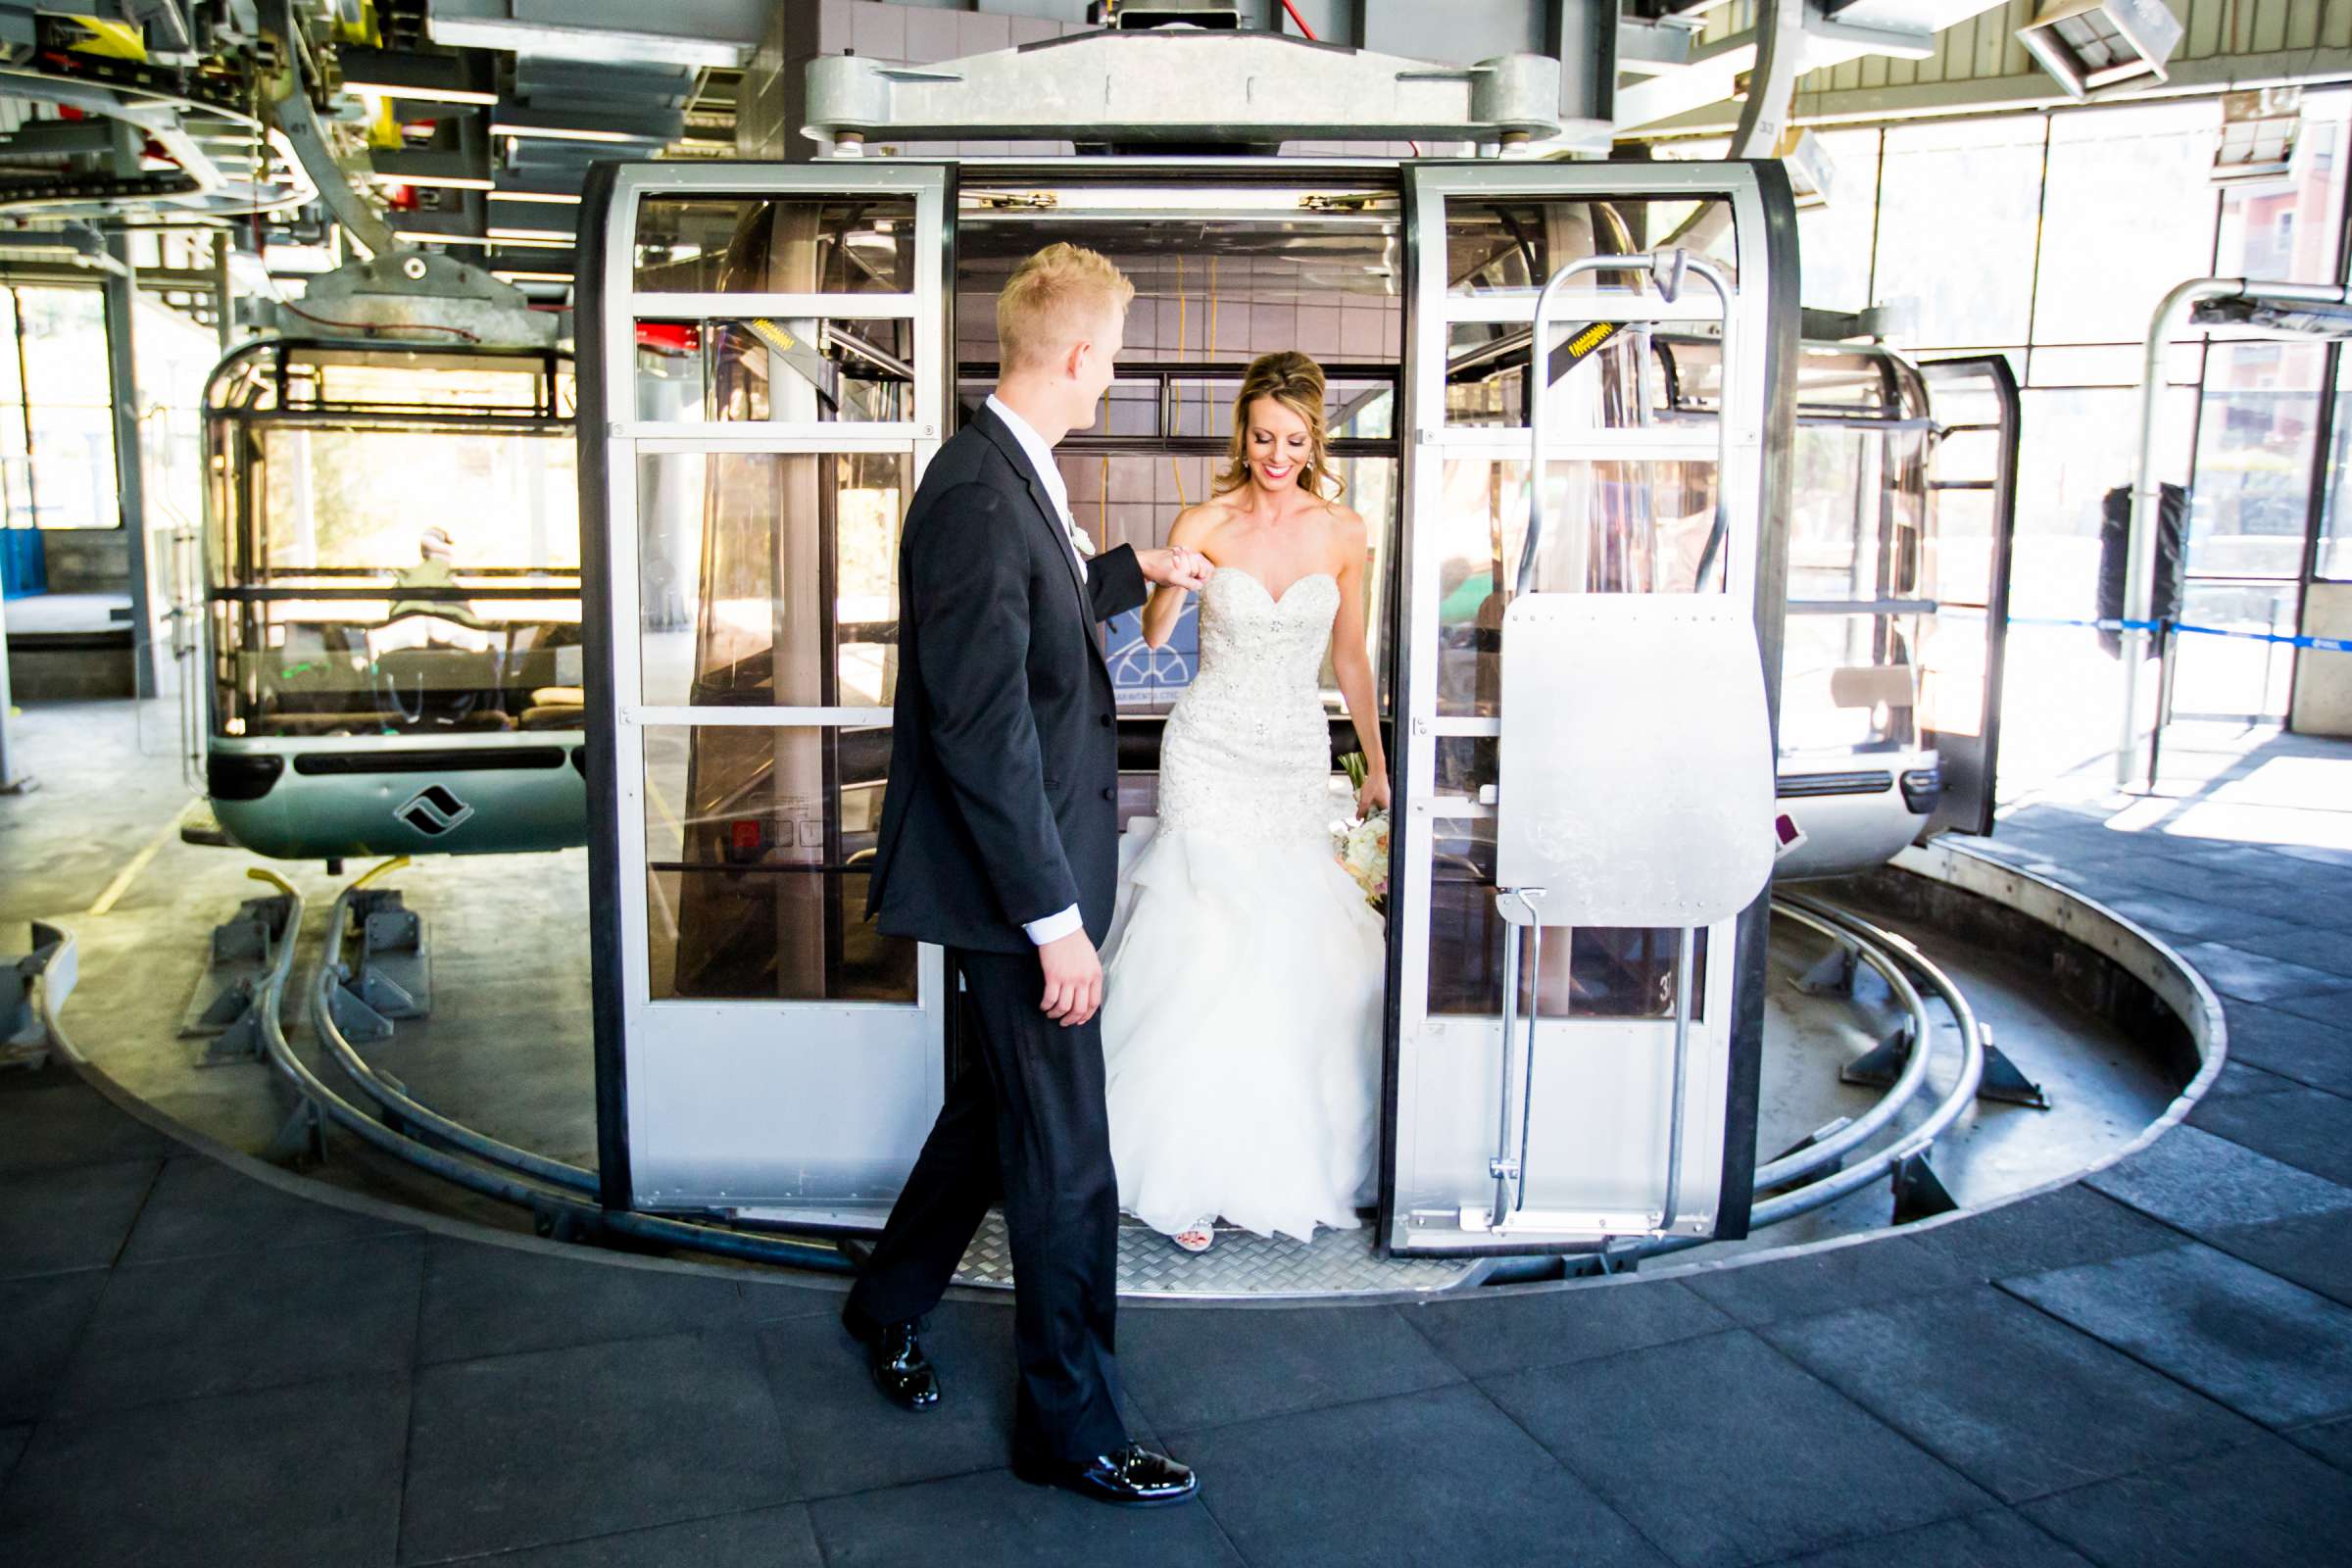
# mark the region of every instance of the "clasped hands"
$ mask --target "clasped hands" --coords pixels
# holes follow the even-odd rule
[[[1136,559],[1146,578],[1154,584],[1177,587],[1196,592],[1202,591],[1215,567],[1201,553],[1187,548],[1173,547],[1137,551]]]

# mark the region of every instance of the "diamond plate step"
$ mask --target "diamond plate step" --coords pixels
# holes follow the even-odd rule
[[[1215,1245],[1204,1254],[1186,1254],[1146,1225],[1123,1218],[1118,1241],[1118,1289],[1123,1296],[1216,1298],[1301,1297],[1445,1291],[1472,1284],[1474,1263],[1439,1258],[1380,1258],[1373,1253],[1373,1230],[1322,1231],[1311,1245],[1219,1226]],[[992,1208],[958,1267],[956,1284],[1009,1289],[1013,1278],[1007,1239],[1001,1212]]]

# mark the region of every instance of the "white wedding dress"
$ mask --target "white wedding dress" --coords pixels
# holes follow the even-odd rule
[[[1200,593],[1200,668],[1165,723],[1157,818],[1137,818],[1122,841],[1118,900],[1105,950],[1106,997],[1102,1015],[1110,1139],[1122,1208],[1169,1235],[1214,1216],[1262,1235],[1311,1240],[1315,1227],[1353,1228],[1371,1200],[1386,945],[1382,921],[1335,857],[1329,827],[1347,808],[1332,792],[1328,730],[1318,680],[1341,595],[1329,572],[1301,577],[1278,601],[1250,573],[1220,566]]]

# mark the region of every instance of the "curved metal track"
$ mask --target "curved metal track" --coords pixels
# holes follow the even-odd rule
[[[294,942],[285,942],[278,964],[254,998],[270,1063],[320,1119],[356,1135],[376,1149],[478,1194],[530,1209],[542,1234],[616,1234],[695,1251],[824,1272],[851,1273],[851,1262],[837,1248],[619,1210],[607,1210],[541,1175],[526,1180],[513,1160],[516,1157],[548,1170],[586,1173],[473,1133],[392,1089],[359,1059],[325,1006],[326,989],[340,982],[341,949],[351,900],[369,879],[401,862],[391,860],[347,885],[330,908],[328,944],[314,991],[313,1022],[318,1033],[346,1070],[358,1062],[356,1080],[384,1105],[397,1103],[391,1114],[423,1130],[453,1134],[452,1144],[472,1158],[462,1158],[356,1107],[300,1061],[285,1040],[280,1014]],[[271,883],[293,900],[286,930],[300,931],[304,902],[292,885],[262,867],[248,874]]]
[[[476,1192],[533,1209],[545,1231],[551,1215],[671,1245],[798,1267],[841,1271],[847,1262],[833,1248],[732,1229],[600,1208],[594,1172],[498,1140],[437,1111],[369,1064],[336,1024],[327,999],[350,975],[343,957],[351,900],[369,882],[407,862],[394,858],[348,884],[330,909],[326,945],[310,993],[312,1023],[318,1040],[375,1114],[355,1107],[294,1058],[277,1020],[292,945],[263,999],[271,1058],[282,1076],[324,1115],[383,1151]],[[1833,1135],[1757,1168],[1757,1190],[1788,1189],[1753,1207],[1750,1229],[1760,1229],[1811,1211],[1891,1177],[1902,1162],[1928,1150],[1972,1102],[1982,1074],[1984,1057],[1980,1028],[1959,988],[1909,940],[1803,894],[1775,896],[1775,912],[1852,949],[1858,961],[1882,976],[1906,1017],[1913,1045],[1895,1080],[1870,1107]],[[1963,1055],[1953,1084],[1916,1127],[1858,1160],[1853,1155],[1886,1133],[1926,1086],[1936,1041],[1928,996],[1942,1004],[1956,1023]],[[1649,1241],[1604,1250],[1611,1265],[1708,1245],[1701,1238]],[[1789,1183],[1827,1168],[1831,1173],[1790,1189]],[[258,868],[253,875],[285,886]]]
[[[1924,1085],[1936,1037],[1913,974],[1950,1012],[1960,1040],[1961,1057],[1955,1081],[1918,1126],[1854,1163],[1755,1205],[1750,1212],[1750,1233],[1813,1211],[1881,1181],[1890,1181],[1901,1163],[1927,1151],[1973,1102],[1982,1079],[1984,1058],[1982,1029],[1959,988],[1908,939],[1806,895],[1780,893],[1774,896],[1775,910],[1852,947],[1858,959],[1882,975],[1909,1014],[1914,1045],[1896,1081],[1871,1108],[1835,1136],[1758,1169],[1755,1183],[1759,1190],[1810,1172],[1843,1156],[1886,1127]],[[1611,1263],[1659,1256],[1708,1245],[1702,1238],[1658,1239],[1603,1252]]]

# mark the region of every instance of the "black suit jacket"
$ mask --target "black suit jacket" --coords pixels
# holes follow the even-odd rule
[[[1124,546],[1094,557],[1083,576],[1046,490],[1007,425],[985,406],[933,459],[907,512],[900,559],[900,655],[891,765],[867,905],[885,934],[961,948],[1009,953],[1030,951],[1024,924],[1077,905],[1097,946],[1107,934],[1117,875],[1115,695],[1097,641],[1096,623],[1143,604],[1148,588],[1132,549]]]

